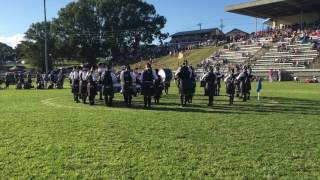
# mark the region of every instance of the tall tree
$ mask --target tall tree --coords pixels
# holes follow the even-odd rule
[[[14,60],[15,56],[15,52],[14,52],[13,48],[5,44],[0,42],[0,64],[2,64],[6,61],[10,61]]]
[[[27,63],[33,64],[35,66],[39,68],[43,71],[45,71],[45,64],[44,59],[45,55],[44,54],[45,33],[44,29],[46,23],[42,22],[40,23],[36,23],[32,24],[25,34],[25,40],[21,42],[22,43],[17,46],[18,47],[18,51],[20,55],[23,54],[24,57]],[[57,55],[55,47],[55,34],[51,29],[51,22],[47,22],[46,26],[49,31],[48,36],[48,55],[49,53],[48,61],[49,69],[51,69],[52,68],[53,60]]]
[[[100,30],[97,11],[96,6],[96,0],[81,0],[76,2],[72,2],[65,7],[60,10],[58,18],[54,20],[54,27],[57,37],[58,42],[61,46],[61,48],[70,50],[66,53],[73,53],[73,56],[77,58],[83,62],[87,62],[90,64],[96,63],[97,58],[102,55],[102,43],[103,39],[99,34]]]
[[[103,57],[107,55],[110,50],[114,58],[117,59],[121,58],[121,54],[125,54],[133,50],[137,50],[141,44],[150,44],[157,38],[161,43],[168,35],[161,32],[166,22],[165,18],[157,14],[154,6],[147,3],[141,0],[79,0],[69,4],[64,8],[60,10],[58,18],[54,20],[54,26],[59,40],[61,41],[65,48],[73,49],[75,54],[79,57],[82,57],[84,62],[95,63],[97,57]]]

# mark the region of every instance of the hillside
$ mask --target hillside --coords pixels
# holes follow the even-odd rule
[[[218,51],[221,47],[205,47],[207,48],[195,49],[191,50],[183,53],[184,55],[183,59],[178,60],[178,55],[174,56],[170,56],[170,55],[155,59],[153,65],[154,68],[164,68],[177,69],[178,65],[182,63],[184,59],[188,59],[189,63],[195,67],[197,63],[198,64],[203,60],[211,56],[214,52]],[[61,64],[54,64],[55,68],[60,67],[69,67],[73,65],[80,64],[75,61],[70,61],[72,62],[65,62]],[[137,68],[141,67],[143,70],[145,66],[149,61],[146,59],[141,62],[132,64],[132,68]],[[33,66],[29,64],[27,64],[28,69],[33,68]],[[115,65],[115,69],[121,69],[119,65],[117,65],[116,67]]]
[[[178,56],[170,56],[170,55],[155,59],[153,65],[154,68],[168,68],[175,69],[182,63],[184,59],[188,59],[188,60],[190,64],[195,66],[195,65],[200,63],[203,59],[210,57],[213,53],[220,49],[220,47],[207,47],[209,48],[194,49],[184,53],[184,55],[183,59],[178,60]],[[144,68],[144,67],[148,62],[148,60],[146,60],[141,62],[133,64],[132,67],[135,68],[140,68],[138,67]]]

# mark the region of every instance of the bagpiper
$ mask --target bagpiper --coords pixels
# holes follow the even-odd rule
[[[240,97],[241,90],[240,86],[240,82],[237,78],[235,81],[235,89],[236,97]],[[240,73],[241,70],[239,65],[237,65],[236,68],[235,76],[238,77],[239,76],[241,72]]]
[[[101,63],[98,66],[98,71],[97,69],[99,80],[98,78],[97,86],[97,90],[99,93],[99,99],[102,100],[103,100],[103,86],[102,79],[102,75],[106,70],[105,64]]]
[[[154,97],[154,81],[157,80],[158,77],[156,73],[153,71],[150,63],[149,62],[146,66],[146,68],[143,72],[141,76],[142,88],[142,93],[141,93],[144,97],[144,107],[146,107],[150,108],[151,106],[151,100],[153,95]]]
[[[177,80],[177,84],[179,89],[180,98],[181,102],[181,106],[185,106],[188,101],[189,96],[190,96],[191,91],[192,81],[191,83],[192,72],[189,67],[187,61],[184,61],[183,65],[177,70],[175,75]]]
[[[10,85],[10,74],[7,72],[5,75],[5,88],[8,89]]]
[[[205,95],[208,96],[208,106],[213,106],[213,102],[216,89],[216,82],[217,78],[215,72],[214,74],[214,69],[211,65],[209,68],[209,72],[207,73],[203,79],[204,79],[205,83]]]
[[[81,97],[83,103],[86,104],[87,102],[86,103],[87,95],[87,77],[88,73],[87,71],[87,67],[84,66],[82,69],[81,71],[80,69],[79,76],[80,77],[79,90],[80,90],[79,93]]]
[[[157,80],[156,78],[154,85],[155,90],[154,97],[155,104],[159,104],[160,103],[160,99],[162,94],[164,83],[162,78],[159,74],[159,70],[157,69],[156,68],[155,72],[157,76]]]
[[[74,96],[74,101],[77,103],[81,102],[79,100],[80,85],[80,81],[79,68],[77,65],[76,67],[74,67],[72,72],[71,72],[69,77],[71,81],[72,92]]]
[[[244,66],[243,71],[238,75],[237,80],[241,81],[240,82],[241,96],[243,98],[243,102],[246,102],[249,94],[249,90],[250,78],[248,73],[247,66]]]
[[[232,68],[229,73],[227,77],[224,80],[224,81],[226,85],[226,92],[229,97],[229,103],[231,106],[234,102],[235,88],[236,88],[235,84],[236,80],[236,76],[234,70],[234,68]]]
[[[116,83],[117,79],[116,80],[116,75],[112,72],[112,68],[111,65],[108,65],[106,70],[102,73],[101,77],[102,89],[104,97],[105,103],[106,106],[110,106],[110,108],[113,104],[114,92],[114,83]]]
[[[121,91],[124,97],[125,104],[127,107],[131,107],[132,103],[133,87],[132,88],[134,81],[135,83],[135,76],[131,69],[130,65],[126,65],[125,69],[120,73],[120,82],[121,80],[122,89]]]
[[[95,103],[95,98],[97,94],[97,89],[96,84],[97,78],[96,76],[94,67],[91,67],[90,71],[88,72],[87,79],[87,95],[89,99],[89,103],[90,105],[94,105]]]

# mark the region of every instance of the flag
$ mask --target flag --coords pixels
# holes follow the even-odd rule
[[[259,78],[257,86],[257,91],[258,95],[257,99],[259,103],[260,101],[260,93],[262,89],[262,82],[261,78]]]
[[[257,88],[257,92],[260,93],[262,89],[262,80],[260,78],[258,81]]]

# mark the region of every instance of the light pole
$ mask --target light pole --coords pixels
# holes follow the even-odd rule
[[[44,5],[44,22],[45,26],[44,24],[45,28],[44,26],[45,34],[45,61],[46,75],[48,72],[48,54],[47,39],[47,24],[46,9],[46,0],[43,1]]]

